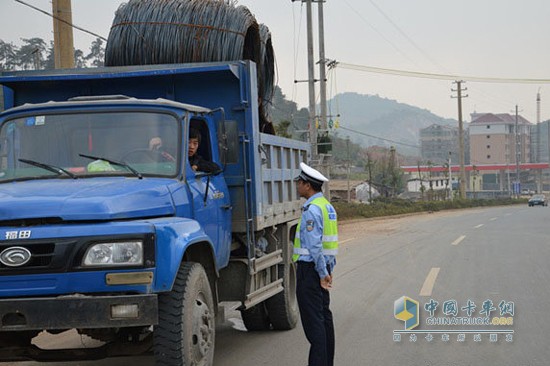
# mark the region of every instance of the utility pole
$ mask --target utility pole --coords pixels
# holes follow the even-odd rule
[[[316,117],[315,94],[315,84],[314,61],[313,35],[312,20],[312,4],[313,0],[304,0],[306,3],[307,31],[308,66],[308,75],[309,97],[309,130],[312,160],[316,160],[318,156],[317,145],[317,129],[315,117]]]
[[[397,179],[395,173],[395,167],[397,166],[396,151],[395,146],[391,146],[390,149],[390,160],[388,165],[388,169],[389,173],[391,176],[391,195],[392,197],[396,195],[397,189]]]
[[[464,163],[465,150],[464,141],[464,135],[462,115],[462,98],[468,97],[468,95],[462,95],[462,92],[467,90],[467,88],[462,89],[462,85],[463,81],[456,81],[452,83],[457,85],[457,89],[450,89],[454,92],[457,92],[457,96],[450,96],[453,98],[457,98],[458,102],[458,110],[459,144],[459,163],[460,167],[459,180],[459,188],[460,198],[462,199],[466,198],[466,193],[465,189],[466,179]]]
[[[318,32],[319,44],[319,64],[320,86],[320,126],[324,136],[328,136],[327,110],[326,83],[326,68],[324,28],[324,15],[323,4],[325,0],[317,0],[318,4],[318,26],[319,28]],[[330,179],[330,171],[331,155],[327,154],[324,158],[324,174]],[[327,199],[330,201],[331,197],[330,192],[330,180],[326,184],[325,191]],[[329,139],[323,139],[326,144]]]
[[[319,53],[320,87],[320,105],[321,119],[320,124],[323,131],[328,131],[327,119],[326,80],[326,61],[325,56],[324,33],[324,21],[323,4],[325,0],[318,0],[318,8],[319,40]]]
[[[373,162],[372,161],[369,153],[367,151],[367,163],[368,175],[369,195],[369,204],[373,203],[372,202],[372,166]]]
[[[347,202],[349,203],[351,202],[350,185],[350,153],[349,146],[350,140],[349,135],[346,140],[347,152],[347,198]]]
[[[548,154],[548,161],[550,167],[550,121],[547,121],[546,125],[547,129],[547,134],[548,134],[547,138]]]
[[[515,134],[516,146],[515,150],[516,154],[516,185],[515,183],[516,189],[516,198],[519,198],[521,191],[521,190],[520,167],[519,167],[521,156],[521,145],[518,120],[518,107],[516,104],[515,109]]]
[[[71,0],[53,0],[52,3],[54,37],[54,53],[55,69],[74,68],[74,46],[73,37],[72,20]]]
[[[292,2],[299,1],[306,4],[307,49],[308,61],[308,77],[309,103],[309,139],[311,146],[312,160],[318,160],[318,141],[316,119],[317,115],[316,111],[315,88],[315,73],[314,47],[313,38],[313,26],[312,3],[318,3],[319,42],[319,55],[320,89],[320,115],[319,126],[323,131],[328,131],[327,120],[326,83],[326,62],[324,40],[324,15],[323,4],[325,0],[291,0]]]
[[[541,161],[542,143],[540,133],[541,135],[540,124],[540,87],[537,93],[537,147],[535,150],[535,162],[540,163]]]
[[[330,156],[319,155],[318,128],[328,135],[327,112],[326,89],[326,63],[324,41],[324,17],[323,4],[325,0],[291,0],[292,2],[299,1],[306,3],[307,33],[308,74],[309,98],[309,124],[308,128],[309,134],[309,140],[311,148],[311,161],[319,167],[321,167],[325,175],[330,178]],[[312,5],[313,1],[318,3],[319,48],[320,97],[320,119],[317,119],[315,93],[315,81],[316,83],[314,65],[315,67],[313,38]],[[329,182],[327,182],[324,189],[327,200],[331,198]]]

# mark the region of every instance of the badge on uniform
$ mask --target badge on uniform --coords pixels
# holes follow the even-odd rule
[[[328,216],[329,220],[334,221],[337,219],[337,215],[335,210],[332,205],[328,204],[327,203],[326,207],[328,214]]]
[[[306,228],[308,232],[312,231],[314,228],[314,220],[307,220],[306,223]]]

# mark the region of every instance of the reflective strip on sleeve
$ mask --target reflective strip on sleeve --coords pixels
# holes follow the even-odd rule
[[[301,255],[309,255],[309,251],[308,249],[295,247],[294,250],[294,254]]]
[[[294,254],[298,255],[302,255],[305,256],[310,255],[310,253],[308,249],[302,248],[296,248],[295,246],[294,250]],[[336,256],[338,253],[338,249],[322,249],[322,253],[323,255],[327,255]]]
[[[338,235],[334,235],[330,236],[326,235],[323,235],[322,240],[324,242],[337,242],[338,240]]]

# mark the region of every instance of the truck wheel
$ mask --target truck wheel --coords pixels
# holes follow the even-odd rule
[[[292,262],[288,264],[279,266],[279,277],[283,279],[284,290],[270,299],[266,300],[266,306],[271,324],[275,330],[288,330],[292,329],[296,326],[299,313],[296,296],[296,263]]]
[[[188,262],[181,264],[171,292],[163,293],[158,295],[159,311],[159,323],[154,329],[154,352],[157,365],[170,366],[209,366],[213,364],[215,333],[215,319],[213,298],[207,276],[201,264]]]
[[[248,331],[261,331],[270,330],[270,322],[265,305],[265,302],[263,302],[250,308],[245,310],[241,310],[241,315],[244,324]]]

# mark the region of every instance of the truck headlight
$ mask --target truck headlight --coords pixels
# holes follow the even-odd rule
[[[98,243],[93,245],[88,248],[84,256],[82,263],[83,266],[135,266],[143,264],[143,241],[128,241],[126,242],[122,242]]]

